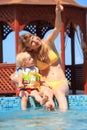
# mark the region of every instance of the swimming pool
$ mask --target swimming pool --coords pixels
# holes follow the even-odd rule
[[[15,102],[14,105],[15,107],[13,108],[11,108],[12,101],[11,103],[11,99],[13,100],[14,103],[14,99],[15,98],[8,98],[6,99],[9,103],[9,99],[10,99],[11,104],[9,106],[11,106],[10,107],[3,107],[2,111],[1,109],[0,112],[0,130],[87,130],[87,96],[80,95],[78,96],[70,96],[68,97],[69,105],[69,110],[66,112],[61,112],[58,110],[57,110],[53,112],[46,111],[44,107],[34,107],[33,101],[31,97],[31,100],[32,104],[30,108],[29,107],[27,111],[22,111],[19,106],[19,109],[16,103],[16,106],[15,106]],[[20,99],[18,98],[16,102],[17,104],[18,101],[20,104]],[[4,102],[2,99],[1,102],[3,101]]]
[[[36,110],[32,110],[22,111],[21,110],[15,111],[11,111],[13,110],[9,111],[10,110],[1,112],[0,113],[0,130],[87,130],[87,111],[69,110],[68,112],[64,113],[63,113],[59,111],[52,112],[48,112],[43,109],[34,109]]]

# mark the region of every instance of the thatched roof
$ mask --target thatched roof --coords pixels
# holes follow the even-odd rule
[[[0,0],[0,5],[6,5],[17,4],[21,4],[34,5],[54,5],[57,3],[55,2],[59,0]],[[61,4],[65,5],[69,5],[79,7],[84,8],[84,6],[82,6],[75,1],[77,0],[61,0]]]

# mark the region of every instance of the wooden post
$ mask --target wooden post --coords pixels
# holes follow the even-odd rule
[[[18,43],[19,35],[20,27],[18,22],[15,18],[15,43],[16,55],[18,52]]]
[[[84,93],[87,94],[87,55],[85,56],[84,57],[84,67],[85,79],[84,89]],[[86,48],[87,46],[87,11],[86,14],[86,32],[85,36],[86,42]],[[86,53],[87,53],[87,52],[86,51]]]
[[[4,24],[0,23],[0,63],[4,62],[3,61],[3,50],[2,47],[3,49],[2,44],[3,32],[3,25]]]
[[[87,94],[87,57],[85,57],[84,60],[84,66],[85,76],[85,80],[84,89],[84,93]]]
[[[65,73],[65,44],[63,43],[65,43],[64,30],[65,30],[64,27],[64,23],[62,22],[61,35],[61,59],[62,67]]]

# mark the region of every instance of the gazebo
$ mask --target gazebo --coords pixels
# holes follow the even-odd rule
[[[55,17],[55,7],[56,3],[55,0],[7,0],[0,0],[0,93],[1,95],[5,94],[12,94],[12,95],[16,93],[16,88],[15,84],[11,83],[10,77],[11,73],[13,73],[15,69],[15,64],[9,64],[3,63],[3,43],[2,41],[7,38],[7,37],[13,30],[15,33],[15,41],[16,55],[18,51],[18,39],[20,31],[25,30],[29,32],[39,36],[39,37],[43,38],[46,32],[54,27]],[[64,10],[62,13],[62,19],[61,38],[61,59],[63,68],[65,72],[66,76],[71,83],[71,87],[73,95],[74,94],[76,94],[76,89],[83,89],[86,95],[87,93],[87,51],[85,51],[84,56],[84,64],[82,65],[75,65],[75,57],[74,38],[75,30],[78,24],[80,27],[81,31],[83,34],[83,42],[85,42],[85,49],[82,50],[86,50],[87,44],[87,7],[84,7],[80,5],[74,0],[61,0],[61,4],[65,5],[64,6]],[[72,65],[70,66],[66,66],[65,63],[65,31],[70,38],[71,38],[72,58]]]

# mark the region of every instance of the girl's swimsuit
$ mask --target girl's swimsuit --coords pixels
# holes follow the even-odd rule
[[[37,72],[39,71],[37,67],[33,66],[33,67],[26,68],[20,67],[16,69],[16,75],[18,75],[18,72],[21,68],[23,72],[23,78],[25,83],[26,81],[26,85],[27,84],[25,88],[21,89],[18,90],[18,92],[19,94],[21,90],[22,90],[26,91],[30,94],[32,90],[38,90],[39,92],[40,86],[40,82],[39,84],[40,80],[39,82],[41,75]]]

